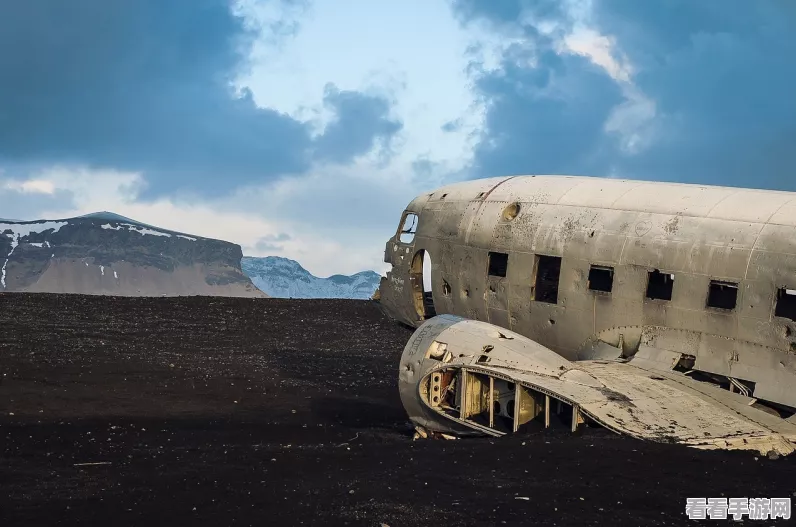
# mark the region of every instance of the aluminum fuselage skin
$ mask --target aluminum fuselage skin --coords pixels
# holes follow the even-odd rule
[[[796,193],[696,185],[567,176],[515,176],[476,180],[450,185],[416,197],[403,214],[417,214],[417,230],[410,242],[401,242],[403,218],[385,248],[385,261],[393,266],[380,283],[379,296],[384,309],[394,318],[415,328],[432,315],[423,303],[422,259],[430,257],[433,306],[437,314],[450,314],[488,322],[523,335],[573,361],[583,357],[598,340],[620,347],[630,356],[638,347],[644,332],[647,344],[695,356],[693,369],[746,381],[753,387],[753,397],[796,408],[796,325],[790,318],[775,315],[779,295],[796,288]],[[554,303],[534,299],[538,256],[560,257],[557,298]],[[737,300],[732,310],[707,306],[712,281],[737,284]],[[670,300],[647,298],[649,274],[655,271],[674,277]],[[590,290],[589,276],[592,265],[614,270],[611,292]],[[489,275],[490,252],[508,255],[505,276]]]

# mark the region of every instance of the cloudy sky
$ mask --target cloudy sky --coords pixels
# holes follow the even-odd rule
[[[383,245],[396,228],[401,211],[414,196],[449,182],[480,177],[519,174],[568,174],[677,181],[796,190],[796,1],[786,0],[256,0],[31,0],[0,3],[0,217],[18,219],[61,218],[105,209],[162,227],[240,243],[247,255],[278,255],[294,258],[318,276],[371,269],[382,271]]]

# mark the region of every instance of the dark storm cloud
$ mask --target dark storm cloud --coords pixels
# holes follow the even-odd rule
[[[285,233],[279,233],[277,234],[269,234],[258,238],[254,245],[244,247],[245,251],[254,251],[276,253],[281,253],[284,249],[284,242],[294,239],[289,234]]]
[[[654,132],[648,145],[633,153],[622,149],[617,135],[603,132],[604,123],[624,97],[619,85],[585,58],[568,54],[556,55],[551,42],[537,31],[538,21],[555,19],[566,27],[573,21],[549,2],[459,0],[453,3],[455,12],[464,23],[476,20],[491,22],[497,31],[523,32],[526,44],[508,48],[497,71],[482,71],[474,64],[476,86],[487,105],[486,127],[475,157],[473,175],[483,176],[510,173],[576,173],[592,175],[615,174],[626,177],[796,189],[796,97],[792,96],[796,82],[796,10],[788,0],[747,2],[742,0],[673,0],[650,2],[631,0],[594,0],[593,20],[596,30],[616,38],[616,49],[627,56],[634,68],[633,83],[655,106],[655,116],[647,123]],[[527,56],[534,56],[538,62],[529,67]]]
[[[383,98],[367,95],[354,91],[341,91],[331,84],[325,86],[324,104],[334,112],[335,118],[327,126],[324,132],[316,141],[316,156],[321,159],[339,162],[370,152],[379,140],[383,141],[383,146],[388,149],[390,140],[402,127],[402,122],[389,119],[390,103]]]
[[[277,234],[271,234],[260,237],[257,241],[255,245],[256,248],[262,250],[270,249],[278,246],[281,250],[282,246],[280,245],[274,245],[280,242],[290,241],[292,238],[289,234],[285,233],[281,233]]]
[[[460,130],[462,126],[462,121],[458,119],[455,120],[447,121],[441,127],[442,130],[449,133],[456,132]]]
[[[571,55],[559,56],[551,50],[551,43],[540,37],[537,41],[538,62],[535,68],[518,67],[519,58],[515,56],[526,52],[519,48],[509,49],[501,63],[501,74],[483,74],[476,81],[477,90],[489,102],[483,138],[475,150],[475,168],[483,175],[494,175],[528,173],[561,173],[580,174],[594,172],[603,173],[609,168],[610,158],[603,151],[603,146],[607,141],[602,127],[614,105],[622,101],[618,86],[598,68],[583,57]]]
[[[229,84],[243,63],[252,35],[224,0],[41,0],[0,3],[0,163],[76,163],[144,171],[153,195],[183,189],[210,195],[255,179],[307,170],[317,149],[321,156],[344,163],[367,150],[377,136],[388,137],[400,125],[384,119],[390,105],[384,100],[352,92],[326,94],[337,115],[332,127],[316,146],[311,139],[309,125],[272,110],[257,108],[249,92],[235,98]]]
[[[672,122],[658,144],[643,156],[625,162],[628,171],[645,171],[655,175],[725,184],[775,187],[796,190],[796,99],[793,95],[796,79],[796,17],[789,0],[779,1],[760,0],[753,2],[720,0],[649,2],[613,1],[596,4],[596,21],[605,32],[616,35],[620,47],[639,68],[636,83],[658,106],[659,112],[672,118]]]

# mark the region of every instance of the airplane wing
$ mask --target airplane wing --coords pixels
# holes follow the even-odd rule
[[[706,449],[739,449],[786,455],[796,450],[796,426],[777,415],[775,411],[754,406],[755,399],[692,378],[671,368],[675,361],[659,350],[642,350],[630,359],[620,357],[592,360],[569,361],[545,347],[521,335],[487,323],[442,314],[427,321],[417,329],[403,351],[399,376],[402,400],[410,418],[423,433],[460,435],[475,434],[499,436],[531,426],[550,427],[563,422],[575,432],[585,424],[602,426],[615,432],[644,440],[675,443]]]

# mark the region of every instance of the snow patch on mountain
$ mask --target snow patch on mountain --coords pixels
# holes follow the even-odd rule
[[[5,290],[6,286],[6,270],[9,260],[22,239],[32,234],[42,233],[46,231],[58,232],[62,226],[67,225],[67,222],[59,222],[46,221],[42,222],[12,223],[0,222],[0,234],[1,234],[11,239],[11,246],[0,271],[0,284]]]
[[[138,232],[143,235],[153,235],[158,236],[171,237],[172,235],[168,233],[144,227],[140,227],[132,224],[120,224],[114,227],[109,223],[101,225],[101,228],[107,230],[120,230],[126,227],[127,231],[133,231]],[[177,235],[180,237],[195,241],[197,239],[182,235]]]
[[[31,234],[42,233],[51,229],[53,233],[58,232],[61,228],[69,223],[65,221],[45,221],[41,222],[9,223],[0,223],[0,233],[4,233],[8,237],[16,237],[17,242]],[[13,232],[7,233],[8,230]]]
[[[334,275],[327,278],[316,277],[294,260],[276,256],[262,257],[248,257],[244,256],[241,261],[241,269],[252,281],[256,287],[270,296],[277,298],[329,298],[370,299],[377,288],[381,277],[373,271],[363,271],[350,276],[342,275]]]
[[[146,227],[125,223],[121,223],[115,226],[114,226],[109,223],[101,225],[101,228],[107,230],[121,230],[126,228],[126,230],[138,232],[143,235],[153,235],[158,236],[171,237],[172,234],[158,230],[153,229]],[[176,234],[177,237],[196,242],[197,238],[181,234]]]

